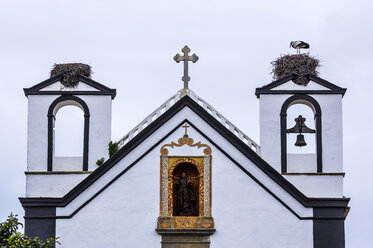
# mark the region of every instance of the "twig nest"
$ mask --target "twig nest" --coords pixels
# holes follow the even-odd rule
[[[319,64],[319,60],[313,57],[309,56],[309,54],[296,54],[292,55],[285,55],[278,58],[271,63],[273,67],[272,72],[274,80],[280,79],[286,76],[294,74],[293,82],[297,84],[306,86],[308,84],[309,80],[307,76],[309,74],[313,75],[318,76],[319,72],[318,71]]]
[[[76,63],[68,63],[66,64],[54,64],[54,65],[50,73],[50,77],[53,77],[58,75],[62,75],[61,83],[66,87],[72,88],[76,87],[79,82],[78,75],[82,75],[86,77],[90,77],[92,72],[91,70],[91,66],[87,65],[88,64]]]

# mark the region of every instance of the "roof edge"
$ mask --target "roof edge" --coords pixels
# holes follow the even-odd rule
[[[294,74],[283,77],[271,83],[255,89],[255,95],[259,98],[261,94],[342,94],[342,98],[343,97],[347,89],[345,88],[340,87],[326,80],[311,74],[307,74],[307,78],[312,81],[317,83],[325,87],[331,89],[329,90],[272,90],[272,89],[289,81],[293,79],[294,78]]]
[[[337,207],[346,208],[350,198],[311,198],[306,196],[287,180],[278,172],[251,149],[235,135],[227,129],[189,96],[185,96],[176,103],[166,112],[142,131],[125,145],[112,157],[76,186],[62,198],[19,197],[19,199],[23,207],[49,206],[56,207],[63,207],[67,205],[81,193],[87,189],[91,185],[140,144],[154,132],[182,109],[187,106],[226,139],[246,157],[262,170],[267,175],[305,207]],[[237,164],[247,175],[248,173],[243,167]],[[183,120],[181,124],[189,120]],[[171,134],[178,126],[170,132]],[[211,143],[215,143],[212,141],[207,137]],[[124,173],[131,168],[127,168]]]
[[[82,75],[78,75],[78,79],[82,82],[86,83],[86,84],[99,90],[100,91],[40,91],[40,89],[59,81],[63,78],[61,74],[48,79],[41,82],[29,88],[24,88],[23,90],[26,97],[28,97],[28,95],[111,95],[111,98],[114,99],[116,95],[116,89],[112,89],[100,83]]]

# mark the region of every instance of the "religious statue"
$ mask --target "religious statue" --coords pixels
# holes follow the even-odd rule
[[[195,198],[193,194],[193,187],[192,178],[186,176],[186,172],[182,171],[181,176],[176,183],[178,187],[177,196],[177,214],[180,215],[187,216],[194,215],[195,213],[194,205],[195,203]]]

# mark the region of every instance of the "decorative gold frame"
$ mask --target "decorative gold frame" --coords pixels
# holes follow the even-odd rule
[[[170,148],[185,146],[183,145],[187,145],[191,147],[195,147],[197,146],[198,148],[202,147],[206,147],[204,150],[204,154],[207,155],[211,155],[211,153],[212,151],[210,146],[206,144],[202,144],[201,141],[200,141],[196,143],[192,143],[195,141],[191,138],[188,137],[178,138],[178,143],[173,142],[173,141],[169,144],[165,144],[161,147],[160,151],[162,156],[167,156],[168,154],[169,153],[167,148],[165,147],[172,147]]]
[[[203,216],[204,204],[204,173],[203,166],[195,160],[202,160],[203,163],[203,157],[196,158],[198,157],[189,158],[183,157],[185,158],[175,158],[178,160],[174,161],[170,158],[169,157],[168,176],[168,216],[173,216],[173,175],[172,177],[175,167],[182,163],[189,163],[195,165],[199,173],[201,179],[199,181],[199,197],[198,195],[199,201],[199,216]]]
[[[210,146],[201,142],[201,141],[194,143],[193,139],[188,137],[186,130],[185,135],[181,138],[179,138],[177,143],[172,141],[172,142],[161,146],[160,151],[160,215],[158,219],[158,228],[174,228],[178,229],[183,228],[195,229],[214,228],[214,222],[211,213],[211,170],[212,150]],[[182,163],[188,163],[193,164],[197,168],[199,175],[199,194],[198,198],[199,210],[199,216],[173,216],[173,189],[173,173],[175,168]],[[184,146],[185,145],[198,148],[204,147],[203,154],[199,156],[198,155],[186,156],[169,156],[169,149],[171,148]]]

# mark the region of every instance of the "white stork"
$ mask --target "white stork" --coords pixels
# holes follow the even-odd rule
[[[297,50],[297,54],[300,54],[300,49],[308,49],[310,47],[308,43],[301,41],[291,41],[290,44],[289,48],[290,47],[291,47]]]

